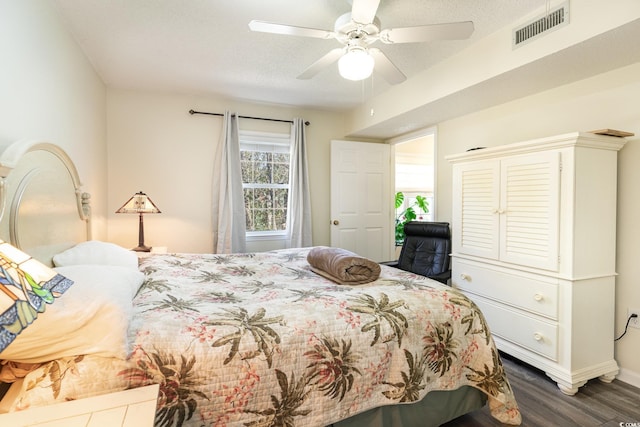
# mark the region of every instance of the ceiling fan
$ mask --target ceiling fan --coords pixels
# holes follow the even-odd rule
[[[369,46],[378,41],[387,44],[425,42],[437,40],[467,39],[474,30],[473,22],[469,21],[388,29],[381,29],[380,22],[376,15],[380,0],[353,0],[351,12],[341,16],[335,21],[334,31],[318,29],[254,20],[249,23],[249,28],[253,31],[325,39],[335,39],[344,46],[332,50],[311,65],[299,75],[297,79],[310,79],[324,68],[338,61],[339,72],[345,78],[352,80],[361,80],[370,76],[374,67],[391,84],[398,84],[407,78],[381,50]]]

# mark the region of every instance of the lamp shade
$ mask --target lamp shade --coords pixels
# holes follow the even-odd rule
[[[116,211],[116,213],[162,213],[153,202],[144,192],[140,191],[132,196],[125,204]]]
[[[16,338],[18,334],[34,321],[39,313],[45,312],[46,304],[51,304],[73,284],[71,280],[65,277],[9,244],[0,239],[0,359],[3,350]]]
[[[338,60],[338,67],[340,75],[345,79],[357,81],[367,78],[372,74],[375,63],[374,58],[370,55],[366,49],[358,46],[353,46]]]

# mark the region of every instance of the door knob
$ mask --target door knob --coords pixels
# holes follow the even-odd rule
[[[337,220],[333,220],[333,225],[337,225],[335,226],[339,225],[339,221]]]

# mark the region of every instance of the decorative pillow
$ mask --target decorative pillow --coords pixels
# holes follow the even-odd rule
[[[0,359],[24,363],[40,363],[63,357],[88,354],[125,359],[130,351],[127,339],[127,331],[132,311],[132,298],[145,277],[142,273],[125,267],[98,265],[84,265],[55,268],[55,270],[74,281],[74,285],[43,313],[10,344],[0,355]]]
[[[85,264],[100,265],[109,265],[127,267],[138,269],[138,260],[137,255],[133,252],[115,244],[111,243],[94,240],[80,243],[69,249],[58,254],[53,257],[53,262],[56,267]]]

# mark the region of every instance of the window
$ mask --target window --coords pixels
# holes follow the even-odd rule
[[[290,135],[253,132],[240,132],[240,157],[246,216],[246,226],[247,236],[253,236],[284,235],[287,228],[287,207],[289,187],[290,149]]]

